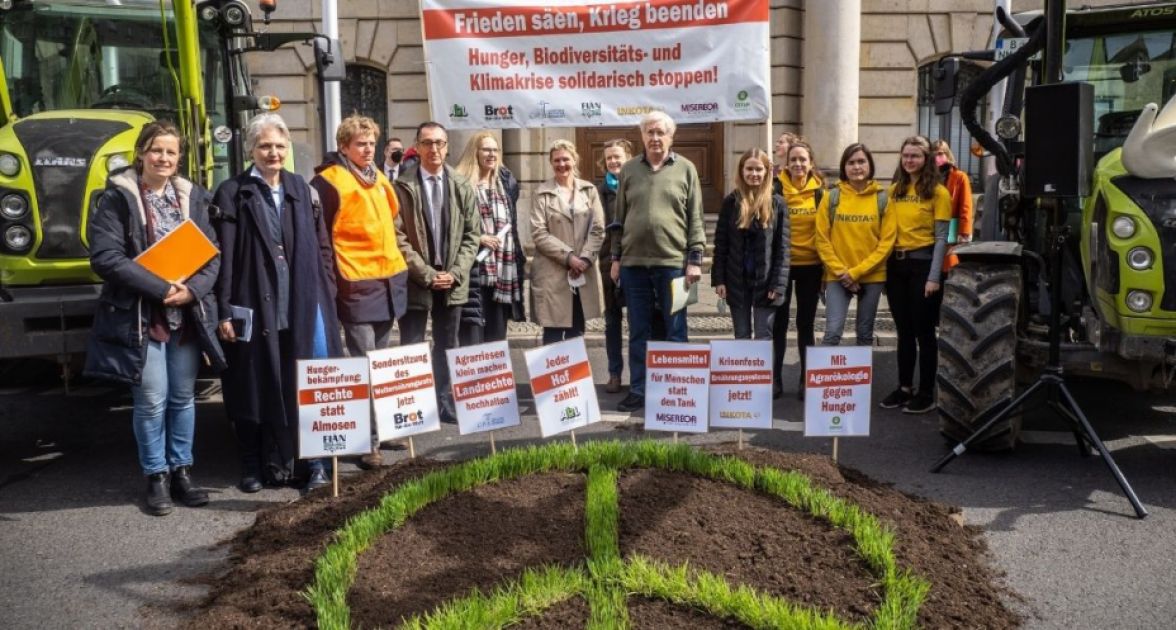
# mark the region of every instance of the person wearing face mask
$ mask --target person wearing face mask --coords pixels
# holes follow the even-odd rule
[[[296,361],[303,359],[343,356],[334,296],[335,286],[330,240],[321,211],[315,208],[315,193],[301,177],[283,169],[291,145],[289,130],[281,117],[271,112],[254,116],[245,132],[253,166],[218,186],[214,202],[220,210],[216,225],[222,248],[222,264],[216,287],[220,317],[218,332],[229,364],[222,378],[225,407],[237,435],[242,464],[241,491],[249,493],[261,491],[263,484],[282,485],[295,478],[294,464],[297,458],[298,420]],[[309,460],[308,491],[329,484],[323,459]],[[238,336],[242,321],[234,321],[233,310],[250,309],[252,334],[248,340]]]
[[[790,260],[790,236],[789,215],[783,199],[772,193],[771,163],[765,151],[754,148],[742,154],[738,164],[739,179],[735,190],[724,199],[716,226],[712,270],[712,284],[718,297],[727,300],[731,309],[735,338],[741,339],[771,339],[771,320],[787,289]]]
[[[840,162],[840,179],[836,188],[825,194],[816,214],[816,245],[823,263],[826,303],[826,326],[822,345],[835,346],[840,344],[851,299],[857,298],[856,323],[856,345],[873,346],[875,317],[886,278],[886,260],[892,250],[896,234],[895,216],[885,212],[887,193],[874,178],[874,162],[872,154],[864,144],[856,143],[844,149]]]
[[[943,265],[943,272],[945,277],[958,262],[958,258],[952,252],[954,244],[972,241],[973,217],[973,203],[970,176],[955,165],[956,159],[948,143],[941,139],[933,144],[935,161],[943,182],[951,197],[952,203],[952,221],[949,225],[948,243],[948,252]]]
[[[782,366],[787,346],[787,333],[793,294],[797,303],[796,327],[801,370],[798,379],[797,399],[803,399],[805,389],[803,384],[807,348],[815,344],[814,329],[821,288],[821,281],[823,270],[815,242],[817,208],[822,201],[824,181],[816,167],[812,147],[798,139],[789,147],[787,169],[780,177],[782,194],[790,211],[791,239],[791,265],[789,275],[789,286],[785,293],[784,300],[776,312],[773,327],[774,357],[774,397],[780,397],[783,391]]]
[[[404,156],[404,149],[402,140],[397,137],[389,137],[384,149],[384,174],[389,181],[395,181],[398,176]]]
[[[398,236],[394,221],[399,216],[401,206],[390,182],[376,166],[374,160],[379,128],[371,118],[353,114],[341,122],[336,132],[338,151],[329,153],[310,183],[321,198],[325,225],[330,234],[338,316],[342,324],[348,355],[361,358],[370,350],[388,348],[394,322],[407,311],[408,277],[403,239]],[[373,435],[371,452],[360,459],[360,467],[369,468],[383,465],[378,441]]]

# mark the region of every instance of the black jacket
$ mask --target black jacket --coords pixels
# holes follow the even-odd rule
[[[171,285],[133,261],[147,246],[145,215],[140,200],[138,175],[130,166],[111,174],[90,218],[88,232],[92,270],[104,280],[88,343],[84,373],[89,376],[138,385],[141,381],[148,345],[148,332],[154,310],[159,308]],[[185,282],[196,300],[183,308],[185,326],[192,326],[208,363],[218,371],[225,367],[225,361],[215,334],[218,316],[213,286],[220,267],[220,256],[216,256]],[[189,217],[215,245],[218,240],[209,222],[210,193],[199,186],[179,177],[172,181]]]
[[[511,171],[505,166],[499,166],[499,177],[508,201],[512,236],[516,249],[517,276],[521,287],[525,282],[525,255],[519,235],[518,228],[517,202],[520,192],[519,183]],[[475,263],[471,269],[470,278],[471,287],[470,298],[462,308],[461,324],[484,324],[484,314],[480,291],[474,290],[480,287],[480,264]],[[521,295],[512,302],[511,320],[519,322],[525,321],[525,312],[524,299]]]
[[[773,195],[773,220],[766,230],[756,218],[748,230],[739,230],[739,192],[732,192],[723,201],[715,229],[712,272],[712,286],[726,285],[728,294],[727,300],[732,303],[745,304],[749,298],[755,306],[777,306],[782,303],[787,289],[790,264],[790,216],[784,200],[778,195]],[[767,299],[769,289],[778,293],[774,302]],[[745,266],[750,256],[752,272],[748,273]]]

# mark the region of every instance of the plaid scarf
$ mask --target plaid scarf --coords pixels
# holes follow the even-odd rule
[[[517,249],[512,230],[508,229],[498,249],[480,264],[482,286],[494,288],[493,298],[495,302],[511,304],[517,299],[522,300],[522,288],[518,278],[516,262]],[[482,220],[483,234],[496,235],[511,223],[508,199],[503,188],[501,181],[496,179],[492,188],[479,182],[478,189],[478,205]]]

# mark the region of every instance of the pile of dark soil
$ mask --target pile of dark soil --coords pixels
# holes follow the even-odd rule
[[[635,553],[675,565],[688,562],[690,566],[724,576],[730,585],[745,584],[804,606],[833,611],[842,620],[867,622],[883,594],[847,533],[769,497],[718,482],[657,470],[623,470],[618,481],[621,515],[619,539],[622,555]],[[545,474],[480,487],[427,506],[397,530],[388,533],[360,556],[357,577],[348,597],[356,627],[392,627],[407,616],[431,611],[444,601],[508,582],[525,568],[551,564],[573,565],[584,561],[585,476],[575,474]],[[256,524],[233,539],[230,567],[223,574],[208,576],[209,598],[187,618],[189,629],[314,627],[314,612],[301,592],[312,580],[314,562],[349,516],[371,507],[396,484],[445,466],[436,462],[408,462],[348,479],[337,500],[322,493],[259,513]],[[898,563],[932,584],[918,619],[924,628],[1016,628],[1021,620],[1001,601],[1013,596],[998,584],[978,529],[962,526],[950,508],[906,495],[819,456],[723,448],[752,463],[805,473],[815,484],[875,515],[896,532],[895,553]],[[633,597],[628,602],[632,628],[739,628],[743,625],[658,600]],[[582,628],[588,617],[587,602],[575,597],[521,623],[522,628]]]

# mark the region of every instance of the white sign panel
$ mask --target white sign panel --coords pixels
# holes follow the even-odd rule
[[[367,356],[370,363],[370,376],[372,384],[372,399],[379,440],[383,441],[403,438],[440,429],[440,420],[429,344],[425,342],[406,346],[370,351]]]
[[[768,340],[716,340],[710,342],[710,406],[709,421],[712,428],[739,428],[772,429],[772,342]]]
[[[506,340],[446,350],[460,435],[495,430],[519,425],[520,421],[518,407],[518,400],[509,348]]]
[[[710,349],[708,345],[661,342],[648,342],[646,355],[645,416],[645,430],[703,433],[707,431],[710,358]]]
[[[538,5],[522,0],[422,0],[424,51],[434,120],[456,129],[515,128],[562,126],[634,125],[649,111],[662,110],[679,122],[706,122],[766,119],[770,95],[769,0],[648,0],[634,3],[603,0],[554,0]]]
[[[546,437],[587,425],[600,420],[600,412],[591,370],[583,336],[530,350],[525,353],[526,361],[542,435]]]
[[[367,357],[298,360],[299,446],[299,457],[304,459],[368,453],[371,449],[371,407]]]
[[[847,346],[843,347],[808,347],[807,358],[805,404],[805,437],[869,436],[870,422],[872,374],[872,348],[867,346]]]

